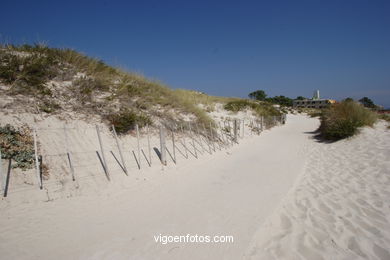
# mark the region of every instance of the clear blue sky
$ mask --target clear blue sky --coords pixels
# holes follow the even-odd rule
[[[339,99],[347,97],[360,98],[366,95],[379,104],[390,107],[390,1],[361,0],[253,1],[74,1],[14,1],[2,0],[0,16],[0,41],[4,43],[33,43],[41,40],[54,47],[68,47],[101,59],[110,64],[141,73],[148,77],[157,79],[172,87],[199,90],[213,95],[246,97],[249,92],[263,88],[269,96],[283,95],[295,98],[299,95],[310,97],[315,89],[319,89],[322,97]]]

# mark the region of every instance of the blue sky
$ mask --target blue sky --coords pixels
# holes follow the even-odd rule
[[[157,79],[172,87],[199,90],[213,95],[246,97],[249,92],[263,88],[269,96],[283,95],[295,98],[300,95],[310,97],[315,89],[319,89],[322,97],[340,99],[347,97],[360,98],[366,95],[379,104],[390,107],[390,1],[355,0],[261,1],[53,1],[15,1],[1,0],[0,41],[4,43],[23,43],[46,42],[49,46],[72,48],[116,66],[140,73],[150,78]]]

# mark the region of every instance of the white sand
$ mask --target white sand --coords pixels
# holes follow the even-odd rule
[[[179,158],[176,166],[171,163],[163,168],[158,165],[138,171],[133,166],[127,178],[120,169],[111,168],[113,180],[108,184],[97,165],[94,169],[84,168],[86,173],[78,188],[74,188],[72,182],[59,185],[57,190],[53,191],[54,183],[48,191],[54,200],[46,202],[36,200],[32,203],[26,198],[12,201],[11,197],[1,201],[0,242],[0,259],[240,259],[244,257],[256,259],[283,258],[332,259],[357,258],[356,251],[374,259],[385,257],[389,247],[389,193],[386,189],[389,185],[389,133],[382,128],[365,130],[362,135],[352,140],[331,144],[320,144],[311,139],[313,131],[318,127],[318,119],[289,115],[287,124],[265,132],[258,136],[247,136],[238,146],[196,159],[186,160]],[[165,245],[154,242],[154,235],[234,235],[234,244],[198,244],[172,243]],[[45,192],[34,189],[25,193],[34,198]],[[19,199],[21,190],[10,194]],[[367,145],[371,147],[366,153],[364,149]]]
[[[169,166],[161,173],[161,168],[132,172],[130,177],[117,174],[112,182],[104,186],[100,185],[101,191],[94,193],[86,193],[67,199],[59,199],[45,203],[41,202],[15,205],[10,202],[8,206],[2,208],[2,219],[0,227],[0,251],[4,259],[25,259],[29,258],[60,259],[85,258],[132,259],[180,259],[187,258],[196,259],[241,258],[255,231],[278,203],[285,195],[304,166],[306,148],[309,141],[306,132],[316,129],[317,121],[313,119],[309,120],[299,117],[292,117],[288,125],[277,127],[262,134],[244,139],[240,145],[196,160],[180,160],[177,166]],[[153,236],[161,234],[170,235],[234,235],[234,244],[174,244],[162,245],[155,242]]]
[[[308,162],[299,182],[284,200],[276,211],[257,232],[247,253],[247,259],[386,259],[390,259],[390,132],[386,127],[386,123],[382,122],[376,125],[375,129],[369,128],[363,129],[361,134],[350,139],[330,144],[314,143]]]

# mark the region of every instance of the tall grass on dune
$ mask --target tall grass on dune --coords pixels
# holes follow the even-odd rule
[[[319,129],[321,133],[322,137],[328,140],[338,140],[353,136],[358,133],[359,127],[368,126],[373,126],[377,119],[377,115],[375,113],[356,102],[352,101],[344,101],[338,104],[334,104],[327,109],[324,110],[321,117],[321,124]]]
[[[100,116],[124,131],[133,128],[135,123],[140,125],[156,123],[160,121],[168,121],[177,123],[188,118],[205,126],[213,125],[213,121],[207,113],[216,110],[216,104],[222,104],[226,110],[236,112],[242,109],[249,109],[254,111],[256,115],[278,115],[279,113],[271,104],[251,101],[237,98],[220,97],[210,96],[200,92],[180,89],[175,90],[158,81],[148,79],[141,75],[110,66],[98,59],[89,57],[72,49],[60,48],[51,48],[43,44],[27,45],[0,45],[0,83],[7,85],[6,94],[12,96],[24,96],[38,103],[37,112],[54,113],[60,113],[65,109],[82,113],[93,114]]]

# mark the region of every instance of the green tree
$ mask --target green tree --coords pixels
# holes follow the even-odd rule
[[[303,100],[308,99],[302,96],[299,96],[295,99],[298,100]]]
[[[293,102],[293,100],[289,98],[282,95],[278,96],[276,96],[272,98],[267,98],[267,101],[271,103],[278,104],[284,106],[292,106]]]
[[[342,101],[347,102],[351,102],[355,100],[349,97],[346,98]]]
[[[376,108],[376,106],[372,100],[367,97],[364,97],[358,101],[362,104],[364,104],[362,105],[368,108]]]
[[[266,95],[265,91],[261,90],[257,90],[257,91],[252,92],[248,95],[249,97],[249,98],[261,101],[264,101],[265,100],[267,95]]]

